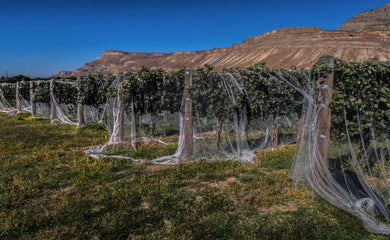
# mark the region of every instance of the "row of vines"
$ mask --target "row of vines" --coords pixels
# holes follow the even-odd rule
[[[129,155],[123,156],[122,146],[129,150],[129,143],[135,150],[139,139],[155,141],[152,146],[158,148],[157,142],[165,145],[172,155],[154,156],[151,163],[178,163],[184,158],[191,160],[202,159],[227,159],[249,162],[257,159],[256,152],[268,146],[277,147],[279,136],[293,134],[297,144],[296,155],[289,174],[292,179],[306,182],[322,197],[333,204],[361,218],[367,229],[374,232],[390,234],[390,215],[390,187],[387,177],[390,173],[390,126],[390,63],[378,62],[348,63],[330,56],[324,56],[310,70],[282,69],[271,69],[263,64],[257,64],[245,69],[226,69],[221,73],[216,72],[210,64],[191,71],[185,69],[169,73],[161,69],[150,69],[143,67],[140,71],[116,76],[91,75],[80,77],[76,81],[60,79],[0,84],[0,110],[9,110],[9,106],[16,106],[22,98],[34,104],[51,105],[51,117],[60,117],[59,108],[67,109],[64,122],[70,123],[87,118],[86,110],[99,112],[100,116],[89,122],[102,123],[110,133],[110,138],[106,146],[88,149],[87,154],[109,154],[138,160]],[[340,164],[332,170],[330,164]],[[170,115],[172,122],[164,119]],[[112,153],[105,152],[109,147]]]
[[[201,117],[216,117],[219,124],[223,124],[224,120],[229,117],[226,113],[234,110],[241,111],[244,107],[249,120],[274,118],[274,124],[278,125],[278,116],[286,116],[294,113],[301,115],[302,107],[304,100],[301,93],[290,85],[294,85],[304,89],[309,84],[313,84],[312,79],[319,79],[329,72],[334,71],[334,84],[335,94],[331,105],[332,113],[332,126],[335,139],[346,136],[344,122],[345,116],[352,129],[350,133],[352,138],[359,138],[357,122],[363,118],[368,118],[377,124],[378,137],[390,134],[387,125],[390,121],[390,68],[389,64],[375,62],[355,63],[347,63],[338,59],[331,69],[319,61],[311,71],[307,70],[271,69],[262,64],[258,64],[246,69],[225,69],[223,74],[215,73],[212,66],[207,65],[194,71],[193,78],[193,85],[189,89],[193,101],[197,108],[195,114]],[[50,103],[50,90],[55,95],[58,103],[91,105],[97,107],[105,104],[108,98],[117,97],[119,92],[125,105],[125,110],[129,112],[132,106],[135,113],[143,114],[148,113],[154,118],[160,113],[165,112],[173,113],[179,111],[182,103],[185,68],[176,72],[168,73],[161,69],[153,70],[143,67],[140,71],[119,76],[119,84],[114,76],[92,75],[81,77],[76,81],[55,80],[51,90],[49,81],[34,81],[34,95],[30,96],[30,83],[22,81],[18,85],[18,94],[25,99],[33,102]],[[1,83],[0,88],[2,96],[10,105],[16,106],[16,83]],[[229,76],[235,79],[239,86],[228,91],[224,83]],[[229,94],[233,94],[238,101],[229,100]],[[362,126],[367,131],[371,128],[367,124]],[[360,114],[355,114],[358,109]]]

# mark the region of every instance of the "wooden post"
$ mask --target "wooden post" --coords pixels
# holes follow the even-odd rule
[[[221,138],[223,122],[220,118],[217,118],[216,121],[216,147],[217,153],[219,152],[219,148],[221,144]]]
[[[135,118],[134,101],[133,96],[131,96],[131,137],[131,144],[134,150],[136,150],[136,122]]]
[[[54,121],[58,121],[58,118],[55,104],[53,103],[55,102],[53,90],[54,88],[54,80],[52,80],[54,79],[50,80],[50,101],[51,115],[50,115],[52,123]]]
[[[77,127],[80,128],[84,127],[85,126],[84,109],[84,105],[80,103],[78,103],[78,107],[77,112],[78,123]]]
[[[80,82],[80,78],[79,77],[77,83],[78,83],[77,87],[78,95],[77,100],[78,104],[77,109],[77,128],[81,128],[85,126],[85,118],[84,109],[84,105],[81,101],[82,97],[81,96]]]
[[[318,151],[321,158],[324,162],[324,166],[328,166],[328,155],[330,135],[331,119],[331,110],[329,106],[332,100],[334,75],[333,73],[329,73],[322,83],[320,82],[320,86],[318,100],[318,107],[316,128],[317,136],[317,141]],[[329,67],[333,67],[334,62],[334,58],[329,58],[328,62]]]
[[[16,89],[15,98],[16,96],[15,100],[17,112],[21,112],[22,109],[21,108],[20,96],[19,91],[20,82],[17,82],[16,85]]]
[[[124,108],[123,103],[121,98],[120,89],[120,85],[118,88],[118,99],[117,105],[118,111],[117,120],[116,124],[118,124],[117,127],[118,125],[117,140],[121,143],[125,142],[124,141]]]
[[[271,133],[271,146],[273,149],[277,149],[278,147],[278,135],[277,124],[276,121],[273,125]]]
[[[36,103],[37,102],[33,101],[34,95],[34,89],[35,91],[34,85],[34,81],[30,81],[30,90],[29,88],[30,96],[31,112],[33,118],[37,117],[36,116]]]
[[[185,131],[183,155],[185,160],[190,160],[192,159],[193,149],[193,120],[192,105],[192,101],[191,96],[188,90],[188,89],[192,87],[192,78],[193,70],[186,70],[185,73],[185,86],[184,90],[185,106],[185,113],[184,117],[185,127]]]
[[[115,124],[114,114],[114,110],[115,106],[114,105],[115,101],[114,100],[110,98],[106,103],[107,111],[106,110],[107,122],[108,126],[110,126],[112,130],[113,129]]]
[[[274,150],[275,149],[278,147],[278,129],[277,131],[278,126],[279,116],[277,115],[274,120],[273,123],[271,134],[271,146]]]

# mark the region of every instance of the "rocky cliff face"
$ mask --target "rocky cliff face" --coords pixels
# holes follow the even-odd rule
[[[375,59],[386,61],[390,61],[390,3],[379,8],[363,12],[345,22],[336,30],[328,31],[322,30],[316,27],[288,28],[277,29],[258,36],[246,39],[240,44],[235,44],[231,47],[202,51],[176,52],[167,54],[159,53],[133,53],[105,50],[103,55],[73,72],[60,72],[56,75],[61,77],[76,76],[98,73],[96,72],[118,74],[131,71],[137,71],[143,66],[153,69],[162,68],[167,71],[179,70],[185,67],[193,69],[208,64],[214,66],[216,71],[220,71],[224,68],[245,68],[261,62],[272,68],[289,68],[293,66],[300,68],[311,68],[321,55],[328,54],[349,62],[354,61],[365,61]]]
[[[390,31],[390,3],[376,9],[365,11],[350,19],[343,23],[337,30],[350,31],[352,30],[357,31],[361,30],[372,31]]]

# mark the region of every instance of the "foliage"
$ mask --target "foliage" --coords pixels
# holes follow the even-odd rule
[[[303,105],[303,97],[292,85],[305,90],[311,79],[318,85],[318,80],[334,70],[334,93],[333,100],[330,106],[332,110],[332,139],[343,140],[347,136],[346,124],[352,140],[357,141],[362,137],[366,143],[374,136],[380,139],[386,138],[390,133],[387,128],[390,117],[390,64],[381,62],[347,63],[337,59],[333,67],[329,67],[326,62],[329,56],[325,56],[309,71],[305,70],[285,69],[274,70],[267,67],[263,64],[257,64],[246,69],[228,69],[222,74],[216,73],[210,64],[196,70],[193,76],[193,85],[190,89],[195,109],[195,114],[201,117],[217,118],[221,124],[235,112],[246,113],[248,120],[257,119],[266,120],[270,118],[277,120],[278,116],[300,113]],[[133,99],[135,114],[143,114],[148,113],[155,117],[164,111],[173,113],[179,111],[182,103],[184,76],[184,69],[169,74],[161,69],[151,70],[144,66],[139,72],[125,74],[119,77],[124,79],[120,90],[127,111],[131,110],[131,101]],[[60,103],[72,103],[79,102],[85,104],[98,106],[104,103],[107,97],[114,97],[117,93],[117,86],[111,86],[114,80],[114,76],[91,75],[79,78],[78,83],[78,89],[71,85],[56,81],[53,91]],[[49,103],[49,89],[47,81],[35,81],[35,93],[33,101]],[[13,105],[15,104],[15,86],[11,84],[3,84],[1,88],[5,98]],[[28,77],[18,76],[20,83],[19,91],[28,101],[29,97],[29,86]]]
[[[249,119],[254,118],[254,119],[259,118],[263,119],[267,117],[264,114],[266,110],[264,109],[267,97],[269,92],[268,93],[267,83],[263,76],[264,74],[268,74],[270,69],[262,65],[256,65],[250,68],[241,70],[235,69],[229,69],[228,71],[238,80],[243,83],[245,91],[245,99],[249,106],[248,111],[248,115]]]
[[[132,107],[134,107],[134,113],[136,114],[142,112],[141,107],[142,109],[142,106],[140,102],[142,101],[141,94],[139,93],[140,87],[140,82],[138,78],[136,73],[135,73],[130,72],[123,75],[122,74],[123,80],[123,81],[120,86],[120,90],[121,98],[125,105],[125,109],[130,112]],[[131,105],[133,102],[133,106]]]
[[[46,103],[50,103],[50,82],[48,81],[34,81],[34,90],[33,101],[35,102]]]
[[[88,76],[79,77],[77,80],[78,99],[77,101],[78,103],[92,106],[96,107],[100,106],[106,102],[107,97],[113,96],[112,91],[110,87],[115,78],[111,75],[106,76],[100,75],[86,75]],[[116,95],[116,91],[114,95]]]
[[[248,107],[248,115],[249,119],[262,119],[264,120],[270,118],[275,119],[279,116],[288,116],[294,113],[300,114],[302,109],[303,99],[302,94],[288,84],[288,82],[292,85],[300,84],[300,86],[305,86],[307,79],[307,75],[306,71],[286,70],[287,69],[274,70],[269,68],[262,64],[257,64],[249,68],[240,70],[236,69],[229,69],[228,71],[237,79],[242,82]]]
[[[390,121],[390,65],[377,62],[349,63],[340,60],[336,60],[335,66],[327,71],[334,70],[334,94],[330,107],[332,110],[332,138],[338,140],[343,140],[347,136],[346,127],[348,127],[348,131],[350,138],[354,141],[360,141],[362,138],[368,146],[370,140],[374,137],[378,140],[384,139],[390,136],[388,125]],[[324,65],[321,71],[326,72]]]
[[[149,113],[155,116],[161,111],[162,105],[161,96],[162,98],[162,89],[163,83],[167,77],[166,73],[161,69],[151,70],[143,66],[141,70],[136,73],[127,73],[123,75],[124,81],[121,87],[122,100],[126,103],[127,109],[131,109],[131,99],[133,99],[136,114],[140,113],[142,114]]]
[[[53,80],[53,94],[58,104],[76,104],[77,102],[77,87],[75,82]]]
[[[17,75],[19,76],[7,77],[2,76],[0,79],[0,83],[14,83],[24,81],[30,81],[31,79],[30,77],[22,75]]]
[[[151,114],[152,118],[151,125],[153,136],[155,132],[155,119],[159,113],[165,111],[173,113],[179,111],[182,95],[182,85],[184,81],[184,70],[174,73],[170,76],[162,69],[151,70],[145,67],[136,73],[127,73],[123,75],[123,82],[120,91],[122,100],[124,103],[126,111],[130,111],[133,103],[134,111],[135,114]]]
[[[229,96],[225,93],[230,90],[237,92],[234,86],[227,79],[226,83],[220,74],[213,72],[213,67],[206,64],[204,68],[200,68],[195,71],[193,75],[192,87],[190,88],[190,92],[191,98],[195,107],[195,114],[199,117],[207,117],[211,118],[215,117],[222,121],[224,118],[228,117],[228,110],[234,108],[237,110],[241,108],[237,105],[240,103],[233,104],[234,99],[229,99]],[[225,89],[228,88],[233,88],[234,89]],[[232,96],[233,98],[236,96]]]
[[[167,76],[164,70],[159,69],[152,71],[145,67],[143,67],[137,74],[137,78],[139,86],[138,94],[140,95],[141,101],[139,102],[140,106],[140,113],[144,114],[149,112],[152,116],[156,116],[161,110],[163,106],[162,104],[163,89],[162,89],[164,81],[166,81]]]
[[[19,85],[18,89],[19,93],[24,99],[29,100],[30,100],[30,82],[22,81],[20,83],[19,81]]]
[[[184,67],[183,69],[171,73],[166,77],[164,79],[162,87],[162,93],[161,106],[162,104],[161,110],[171,112],[169,113],[174,113],[179,111],[181,107],[182,103],[183,91],[184,87],[185,69]]]
[[[2,92],[5,99],[11,106],[15,106],[16,104],[16,84],[12,83],[2,83],[4,84],[0,84],[1,92]]]

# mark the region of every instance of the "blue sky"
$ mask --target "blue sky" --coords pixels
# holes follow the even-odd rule
[[[206,0],[190,1],[164,0],[94,0],[34,0],[2,0],[0,4],[0,76],[7,75],[12,76],[22,74],[34,77],[46,77],[63,70],[74,70],[100,56],[104,50],[117,50],[131,52],[159,52],[166,53],[178,51],[189,51],[228,47],[235,43],[241,43],[244,39],[262,34],[273,29],[285,27],[293,27],[316,26],[326,30],[336,29],[346,20],[361,12],[382,6],[390,1],[380,0],[303,0],[299,1],[277,0]]]

